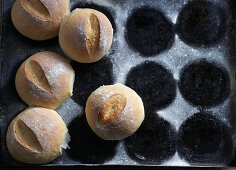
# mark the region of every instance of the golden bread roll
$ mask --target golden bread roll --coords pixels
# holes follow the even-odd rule
[[[62,154],[62,148],[66,149],[68,147],[67,143],[69,142],[70,138],[67,128],[64,122],[61,117],[57,113],[57,112],[53,110],[40,107],[34,107],[26,109],[22,112],[16,117],[13,119],[8,128],[6,137],[7,147],[9,151],[13,158],[21,162],[29,164],[44,164],[49,162],[56,158]]]
[[[58,35],[59,28],[61,23],[66,16],[69,15],[70,9],[69,10],[70,5],[70,1],[68,0],[16,0],[13,5],[12,8],[11,13],[11,17],[13,24],[18,31],[25,36],[31,39],[36,40],[44,40],[52,38]]]
[[[65,18],[60,27],[59,34],[59,42],[62,49],[65,54],[73,60],[83,63],[88,63],[95,62],[101,59],[108,51],[112,43],[113,33],[113,29],[111,24],[108,18],[102,13],[98,11],[91,9],[74,9],[70,15]]]
[[[131,135],[139,128],[141,124],[144,119],[144,107],[141,98],[137,94],[137,93],[130,88],[124,85],[120,84],[114,84],[116,85],[101,86],[90,95],[87,101],[86,106],[86,116],[88,123],[91,128],[97,135],[103,139],[108,140],[120,140],[125,138]]]
[[[44,51],[46,52],[40,52],[33,55],[23,62],[19,68],[16,75],[15,82],[17,92],[24,102],[31,106],[39,106],[53,109],[57,107],[63,103],[66,99],[72,96],[73,87],[74,79],[74,71],[70,64],[62,57],[56,53],[50,52]]]

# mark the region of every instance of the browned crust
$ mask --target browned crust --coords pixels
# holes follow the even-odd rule
[[[36,85],[40,88],[49,93],[51,93],[51,88],[47,78],[45,75],[45,74],[44,70],[43,70],[38,62],[34,60],[28,60],[28,62],[26,62],[24,69],[26,76],[30,80]]]
[[[42,20],[46,21],[50,21],[51,20],[49,11],[48,10],[44,4],[39,0],[22,0],[21,2],[21,6],[29,13],[33,15],[39,19]]]
[[[31,106],[40,106],[48,108],[55,108],[62,104],[66,99],[72,96],[73,87],[74,79],[74,71],[70,64],[62,57],[56,53],[50,52],[45,51],[45,52],[36,53],[30,57],[25,61],[22,64],[18,70],[16,75],[15,82],[17,92],[24,102]]]
[[[105,102],[101,108],[100,112],[99,110],[98,120],[99,124],[104,125],[108,125],[110,124],[117,119],[117,118],[121,113],[124,109],[126,105],[126,98],[122,95],[117,93],[109,97]]]
[[[88,53],[88,57],[91,59],[95,58],[99,47],[100,35],[100,26],[99,21],[96,15],[92,13],[91,13],[88,18],[86,24],[86,44]]]
[[[72,59],[79,62],[84,63],[88,63],[95,62],[101,59],[109,50],[112,43],[113,34],[113,30],[112,26],[110,22],[106,16],[100,12],[92,9],[88,9],[75,9],[62,23],[60,27],[59,34],[59,42],[62,49],[65,54]]]
[[[69,5],[70,1],[68,0],[16,0],[13,5],[12,8],[11,13],[11,17],[13,24],[18,31],[25,36],[34,40],[44,40],[52,38],[56,36],[57,36],[59,29],[60,25],[63,20],[69,13]]]
[[[13,158],[21,162],[29,164],[43,164],[47,163],[51,161],[60,155],[61,155],[61,146],[68,130],[65,124],[59,115],[53,110],[44,108],[37,107],[33,107],[27,109],[19,114],[9,125],[6,137],[7,146],[9,151]]]
[[[15,134],[15,136],[20,145],[24,147],[29,150],[30,150],[35,153],[42,153],[43,151],[43,149],[37,137],[32,130],[31,128],[26,125],[26,123],[20,119],[18,119],[15,123],[13,127],[13,130]]]

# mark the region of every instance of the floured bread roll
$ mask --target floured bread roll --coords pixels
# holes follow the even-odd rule
[[[120,84],[114,84],[116,85],[101,86],[90,95],[87,101],[86,106],[86,117],[89,125],[94,132],[100,137],[106,140],[120,140],[125,138],[131,135],[139,128],[141,124],[144,119],[144,107],[141,98],[137,94],[137,93],[130,88],[124,85]]]
[[[11,17],[13,24],[18,31],[25,36],[31,39],[36,40],[44,40],[52,38],[56,36],[57,36],[59,29],[60,25],[64,18],[68,15],[70,11],[69,6],[70,8],[70,1],[68,0],[16,0],[12,7],[11,13]]]
[[[66,149],[68,147],[67,143],[69,142],[70,138],[67,128],[62,118],[58,115],[56,111],[49,109],[38,107],[30,107],[22,112],[16,117],[12,121],[9,126],[6,137],[7,147],[9,151],[13,158],[21,162],[29,164],[44,164],[49,162],[56,158],[62,154],[62,148]]]
[[[72,96],[73,87],[74,79],[74,71],[70,64],[62,57],[56,53],[50,52],[44,51],[46,52],[40,52],[33,55],[23,62],[17,72],[15,80],[16,89],[19,95],[26,104],[33,106],[39,106],[53,109],[57,107],[63,103],[66,99]]]
[[[59,35],[59,42],[62,49],[65,54],[72,59],[79,62],[84,63],[88,63],[95,62],[101,59],[108,51],[112,43],[113,33],[113,29],[111,24],[108,18],[102,13],[96,10],[90,9],[80,9],[76,8],[68,17],[67,16],[60,26]]]

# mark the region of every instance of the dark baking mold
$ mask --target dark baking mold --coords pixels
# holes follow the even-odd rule
[[[86,117],[84,114],[82,117],[78,117],[73,120],[69,125],[68,127],[69,133],[71,137],[71,141],[69,143],[69,147],[71,148],[66,150],[68,156],[72,159],[78,161],[82,163],[89,164],[103,163],[108,160],[112,159],[116,152],[116,147],[118,143],[117,141],[107,141],[100,138],[91,130],[87,122]]]
[[[99,87],[103,85],[108,85],[113,84],[113,79],[112,64],[109,58],[105,57],[98,61],[98,62],[86,64],[80,63],[73,61],[72,60],[71,64],[74,69],[75,73],[75,79],[73,93],[72,99],[79,104],[84,107],[88,98],[91,93]]]
[[[186,66],[182,71],[180,75],[179,88],[181,93],[186,100],[192,104],[196,106],[210,107],[215,106],[221,103],[227,99],[230,93],[230,78],[228,73],[220,64],[207,62],[204,58],[202,60],[194,62]]]
[[[174,41],[174,29],[173,25],[166,17],[162,12],[156,9],[149,7],[144,7],[133,10],[130,16],[127,21],[126,26],[125,38],[131,48],[139,52],[141,55],[146,56],[151,56],[156,55],[170,48],[172,45]]]
[[[142,99],[145,107],[145,109],[153,109],[151,110],[161,109],[168,106],[171,102],[172,103],[176,96],[176,82],[173,76],[170,71],[165,68],[161,65],[155,62],[151,61],[147,61],[145,62],[140,64],[131,69],[127,76],[127,78],[125,84],[130,87],[138,93]]]
[[[15,0],[2,0],[2,45],[0,57],[2,57],[3,61],[1,72],[1,88],[0,106],[2,110],[0,112],[3,117],[4,123],[0,125],[1,136],[0,145],[0,166],[13,165],[18,165],[22,166],[22,164],[14,160],[9,154],[7,150],[5,138],[6,131],[9,123],[13,118],[25,108],[27,107],[18,96],[15,89],[14,80],[15,74],[18,68],[23,61],[33,54],[37,52],[46,50],[56,52],[62,55],[64,54],[59,47],[59,44],[57,38],[45,41],[34,41],[21,35],[13,26],[10,17],[11,7],[14,1]],[[76,166],[81,167],[86,166],[88,169],[91,165],[98,167],[104,162],[113,158],[115,153],[116,142],[111,142],[101,140],[95,136],[88,126],[84,116],[81,118],[76,118],[69,124],[68,128],[72,138],[70,145],[71,149],[63,152],[63,155],[45,166]],[[154,140],[160,140],[163,139],[162,133],[166,131],[171,135],[163,142],[167,145],[157,145],[160,146],[165,146],[162,156],[155,156],[152,151],[152,147],[146,147],[142,142],[143,135],[150,135],[150,133],[143,130],[144,134],[137,132],[138,139],[134,140],[127,138],[124,143],[127,151],[129,146],[131,148],[127,152],[131,158],[143,163],[145,162],[141,154],[136,155],[131,151],[139,148],[131,146],[139,146],[139,142],[143,153],[148,154],[148,150],[151,150],[146,162],[157,164],[165,158],[167,159],[174,155],[176,148],[176,144],[171,145],[171,149],[167,154],[168,148],[168,142],[172,143],[172,139],[176,142],[176,136],[175,131],[169,123],[158,117],[152,119],[156,105],[148,107],[145,108],[146,115],[145,120],[141,128],[145,125],[145,129],[153,129],[149,132],[160,132],[158,133],[153,133],[152,136],[146,137],[147,143],[150,142],[155,146],[152,142],[152,138],[154,135]],[[74,88],[74,92],[73,99],[77,102],[84,106],[86,99],[90,92],[86,92],[86,89],[94,90],[103,83],[91,75],[91,77],[86,80],[86,76],[81,79],[77,76],[83,76],[83,72],[80,75],[76,74],[76,82]],[[216,166],[215,161],[216,163],[219,159],[214,159],[218,156],[221,157],[221,164],[223,159],[226,160],[230,157],[232,149],[231,140],[229,136],[229,129],[219,119],[214,122],[218,123],[222,130],[222,138],[224,138],[225,144],[220,147],[226,148],[222,155],[210,156],[208,156],[215,160],[207,162],[207,159],[203,160],[212,166]],[[113,7],[90,6],[91,4],[81,0],[80,2],[72,0],[72,9],[79,7],[89,7],[103,12],[110,20],[113,26],[114,30],[116,30],[116,25],[113,19],[115,18],[115,12]],[[102,80],[108,84],[113,84],[113,76],[110,68],[112,64],[108,61],[100,65],[98,70],[94,69],[96,73],[100,75],[100,69],[104,69],[101,74]],[[212,28],[217,38],[213,41],[208,42],[210,33],[208,34],[204,32],[206,38],[204,38],[199,44],[204,44],[202,41],[207,41],[207,46],[213,45],[219,42],[224,36],[224,22],[219,25],[222,27],[222,33],[217,33],[217,29],[221,30],[220,28],[216,27]],[[187,146],[183,147],[183,141],[179,137],[178,150],[181,158],[188,160],[189,152]],[[196,128],[188,131],[185,129],[191,129],[193,125],[182,125],[182,127],[188,127],[180,131],[180,136],[186,134],[192,138],[190,143],[196,139],[194,130],[199,130]],[[71,62],[76,72],[81,69],[85,72],[90,70],[85,68],[91,64],[80,64],[75,62]],[[216,125],[208,125],[208,121],[197,121],[196,125],[204,129],[206,126],[207,131],[212,127],[218,129]],[[141,83],[134,85],[138,87],[142,86],[145,91],[150,86],[140,85],[144,82],[138,81]],[[141,75],[144,77],[137,76],[137,78],[141,79],[146,76],[148,78],[151,71]],[[233,28],[235,24],[233,24],[230,37],[234,43],[233,32]],[[182,40],[191,45],[197,46],[198,44],[195,44],[190,41],[188,42],[182,38]],[[219,135],[210,135],[206,134],[206,139],[210,136],[215,139]],[[88,87],[86,86],[93,84],[93,79],[95,78],[96,86]],[[145,99],[147,107],[153,100]],[[228,5],[234,8],[235,4],[234,0],[229,1],[233,3]],[[235,11],[234,9],[228,11],[234,15]],[[152,1],[154,5],[160,3],[157,1]],[[110,49],[109,51],[111,56],[111,50],[113,53],[116,49]],[[182,33],[177,29],[180,38]],[[225,41],[226,48],[230,47]],[[92,164],[86,164],[81,165],[81,163],[94,163]],[[133,82],[136,82],[136,78],[132,78]],[[81,90],[76,91],[78,85]],[[137,166],[140,168],[147,168],[144,166]],[[192,164],[196,162],[196,158],[195,161],[190,161]],[[220,15],[224,16],[224,10]],[[210,121],[208,114],[206,119]],[[155,122],[159,122],[159,125],[155,125]],[[132,0],[129,3],[137,2]],[[145,47],[149,45],[143,43]],[[142,69],[138,72],[142,74]],[[164,80],[170,81],[166,77]],[[87,82],[82,82],[84,78]],[[160,139],[155,136],[160,135]],[[128,165],[127,169],[132,168]],[[212,10],[218,10],[218,7]],[[78,92],[80,96],[76,97]],[[116,162],[116,164],[121,164],[120,162]],[[141,1],[139,3],[147,3]],[[152,35],[156,35],[155,31]],[[81,92],[84,88],[85,92]],[[169,89],[165,91],[169,93]],[[152,95],[149,99],[153,99]],[[169,103],[171,103],[173,99],[170,100]],[[162,130],[158,131],[158,127]],[[156,163],[152,160],[156,159]],[[116,166],[118,170],[120,166]],[[147,82],[152,82],[152,79]],[[125,8],[127,4],[124,3]],[[213,18],[219,16],[215,15]],[[144,123],[148,121],[151,123]],[[169,142],[169,138],[171,138],[171,141]],[[154,128],[151,127],[152,123]],[[204,28],[202,25],[200,28]],[[93,65],[97,67],[95,63]],[[131,74],[135,76],[137,74]],[[130,80],[130,84],[133,84]],[[81,95],[83,99],[80,99]],[[211,120],[215,120],[215,117]],[[136,138],[132,136],[130,138]],[[170,42],[171,47],[172,42]],[[199,117],[204,117],[203,115]],[[122,166],[124,166],[122,161]]]
[[[147,113],[152,116],[150,117],[145,119],[141,126],[133,135],[129,137],[124,140],[125,148],[130,158],[136,161],[141,163],[152,164],[160,164],[164,161],[173,156],[176,151],[176,132],[174,128],[168,122],[156,115],[155,114],[155,113],[151,111],[151,113]]]
[[[106,8],[108,7],[98,5],[93,3],[88,3],[84,1],[80,1],[76,2],[73,6],[72,4],[71,11],[72,11],[77,8],[89,8],[94,9],[101,12],[108,18],[112,25],[114,32],[115,34],[116,32],[116,26],[113,16],[114,18],[115,14],[114,11],[111,11],[111,8]]]
[[[195,114],[186,120],[181,126],[179,130],[178,149],[177,149],[180,156],[189,162],[193,164],[199,163],[208,164],[222,164],[229,163],[232,157],[232,141],[231,137],[230,128],[217,117],[209,113],[205,112],[200,112]]]
[[[225,34],[227,30],[227,18],[226,13],[220,6],[210,2],[201,0],[196,0],[188,3],[181,11],[177,19],[176,29],[179,36],[181,40],[182,40],[186,43],[195,46],[211,46],[217,44]]]

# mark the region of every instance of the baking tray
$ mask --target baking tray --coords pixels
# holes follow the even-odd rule
[[[77,7],[87,7],[96,9],[104,13],[110,20],[114,29],[114,37],[112,46],[107,55],[98,62],[90,64],[82,64],[71,61],[64,55],[59,46],[57,38],[40,42],[34,41],[24,37],[18,33],[12,24],[10,17],[11,6],[15,0],[2,0],[0,36],[0,63],[1,76],[0,83],[0,122],[1,142],[0,165],[24,165],[12,159],[7,150],[5,136],[8,125],[14,117],[27,107],[19,97],[15,89],[14,80],[17,69],[24,60],[33,54],[42,51],[52,51],[60,54],[68,59],[74,68],[76,75],[73,96],[55,110],[60,114],[67,125],[71,136],[70,149],[63,152],[62,156],[53,161],[45,166],[102,166],[115,165],[128,166],[132,165],[139,166],[187,166],[191,165],[178,154],[182,150],[179,141],[180,132],[179,128],[183,122],[198,112],[203,112],[209,115],[213,115],[224,124],[227,134],[228,144],[224,146],[229,150],[218,163],[193,164],[192,166],[235,166],[233,155],[234,148],[231,144],[236,140],[235,133],[236,129],[234,116],[235,110],[235,84],[236,62],[235,55],[236,40],[235,15],[235,1],[219,0],[208,0],[218,5],[225,11],[226,28],[223,32],[219,41],[206,47],[196,47],[184,42],[177,36],[176,21],[180,11],[190,0],[162,0],[158,1],[152,0],[143,1],[139,0],[71,0],[71,10]],[[119,141],[105,141],[98,138],[89,128],[84,115],[84,105],[89,94],[100,86],[115,83],[122,83],[134,87],[144,100],[146,116],[144,123],[136,134],[125,140]],[[180,91],[180,76],[184,68],[201,60],[214,63],[225,71],[229,78],[231,90],[222,102],[210,107],[203,107],[195,106],[187,102]],[[159,20],[165,18],[169,24],[163,32],[169,35],[160,36],[169,39],[164,48],[154,48],[150,50],[149,43],[145,44],[140,40],[137,44],[132,46],[132,35],[129,40],[127,30],[132,28],[127,22],[134,11],[141,8],[146,9],[154,8],[159,11]],[[145,153],[147,157],[133,152],[139,149],[141,153],[151,148],[160,149],[161,154]],[[163,85],[157,84],[157,87],[148,88],[159,76],[161,81],[168,84]],[[141,145],[144,138],[149,142],[150,147],[146,148]],[[157,92],[167,100],[163,101],[156,97]],[[141,19],[141,25],[149,23]],[[146,45],[145,51],[138,50]],[[151,76],[154,72],[158,76]],[[150,53],[154,55],[148,57]],[[150,128],[152,133],[148,130]]]

